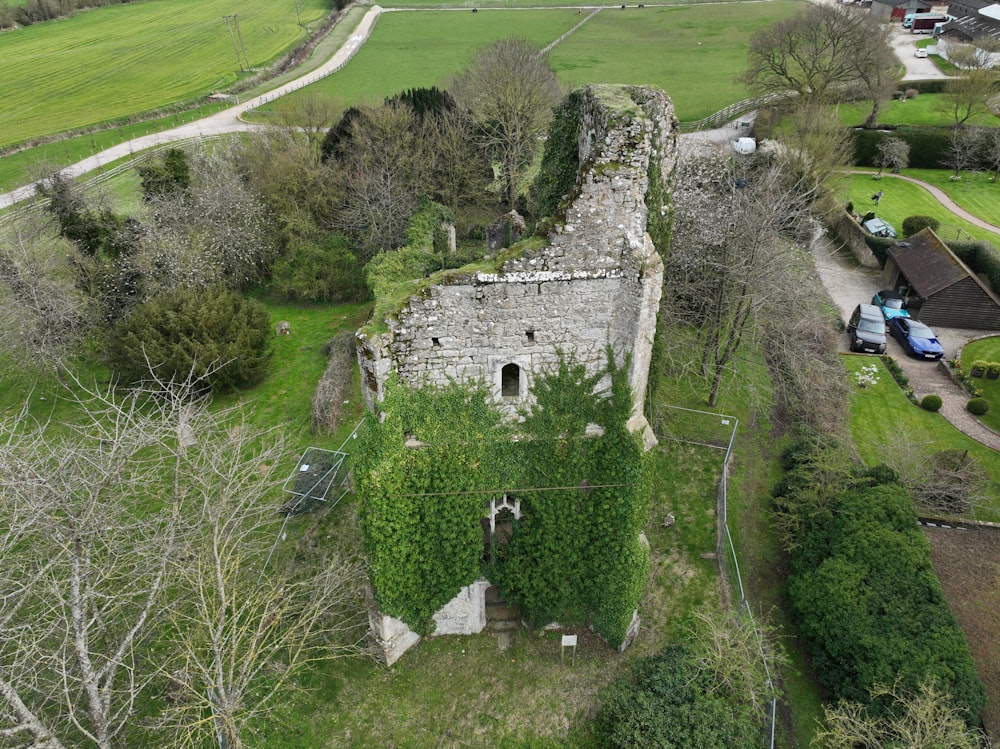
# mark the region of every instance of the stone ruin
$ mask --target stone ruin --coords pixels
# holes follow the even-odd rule
[[[389,332],[376,334],[359,331],[357,350],[367,407],[377,411],[387,380],[394,372],[402,383],[413,387],[444,386],[452,382],[484,384],[501,411],[514,419],[519,409],[531,404],[535,375],[555,369],[561,356],[586,365],[590,374],[604,368],[609,347],[620,367],[630,356],[629,380],[634,396],[629,429],[642,433],[648,447],[656,443],[642,410],[662,285],[663,263],[646,229],[649,211],[666,212],[667,206],[647,204],[651,172],[669,176],[676,158],[677,128],[671,101],[662,91],[646,87],[590,86],[583,90],[579,114],[578,151],[580,167],[575,194],[545,248],[525,250],[493,271],[453,272],[444,283],[426,286],[385,322]],[[483,595],[488,583],[465,587],[435,618],[437,634],[475,633],[485,626]],[[389,664],[417,640],[401,622],[373,610],[369,620]]]

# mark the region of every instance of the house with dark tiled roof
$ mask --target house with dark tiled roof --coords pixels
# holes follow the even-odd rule
[[[985,330],[1000,330],[1000,300],[947,246],[929,227],[888,248],[887,258],[882,277],[886,288],[898,290],[905,295],[911,316],[930,325]]]

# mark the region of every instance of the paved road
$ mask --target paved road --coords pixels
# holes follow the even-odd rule
[[[384,10],[376,5],[368,11],[354,32],[337,52],[319,68],[267,93],[250,99],[213,115],[185,125],[140,137],[110,148],[63,169],[63,175],[74,177],[88,173],[117,160],[152,147],[189,139],[255,129],[261,127],[241,120],[244,113],[280,96],[295,90],[337,70],[347,63],[367,39],[378,17]],[[0,209],[8,207],[33,196],[35,192],[32,184],[0,195]]]
[[[918,41],[928,39],[923,35],[915,35],[902,28],[896,28],[893,33],[892,44],[894,51],[906,70],[902,80],[918,80],[941,79],[950,77],[942,72],[930,58],[915,58],[914,53]]]

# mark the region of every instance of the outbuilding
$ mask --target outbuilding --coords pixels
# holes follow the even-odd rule
[[[886,288],[897,290],[904,294],[911,316],[933,326],[987,330],[1000,330],[1000,300],[947,246],[929,227],[888,248],[887,258],[882,277]]]

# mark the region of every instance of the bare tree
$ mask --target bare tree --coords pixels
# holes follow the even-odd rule
[[[416,117],[412,109],[404,104],[390,104],[364,111],[350,123],[351,147],[336,164],[343,186],[343,203],[335,218],[336,227],[352,237],[359,246],[359,258],[364,262],[382,250],[395,249],[403,244],[410,218],[417,206],[417,197],[425,182],[428,171],[428,159],[423,142],[417,137]]]
[[[162,383],[152,370],[148,384],[123,394],[73,382],[75,417],[66,424],[32,424],[26,409],[0,426],[0,647],[0,744],[39,747],[110,747],[141,739],[147,745],[191,745],[218,727],[230,747],[238,747],[247,721],[268,711],[309,663],[360,651],[364,630],[363,580],[357,555],[308,555],[281,550],[265,569],[265,557],[280,528],[277,464],[289,454],[280,433],[256,434],[234,409],[215,409],[195,397],[198,382]],[[154,680],[180,686],[176,704],[161,724],[136,725],[136,707]]]
[[[470,65],[449,88],[459,105],[469,111],[479,130],[481,141],[496,164],[508,208],[514,210],[518,186],[527,168],[533,161],[561,93],[556,75],[537,49],[523,38],[508,38],[496,42],[480,50]]]
[[[987,128],[982,144],[982,153],[984,165],[989,167],[993,172],[992,181],[997,182],[1000,177],[1000,128]]]
[[[184,193],[165,196],[151,201],[149,208],[155,219],[147,228],[133,260],[148,283],[147,296],[181,287],[223,285],[229,288],[244,289],[261,279],[275,257],[276,251],[268,225],[269,216],[266,205],[257,192],[248,184],[240,170],[239,147],[230,143],[192,152],[190,156],[191,185]]]
[[[972,119],[986,112],[988,99],[998,91],[998,80],[996,71],[992,69],[992,53],[1000,50],[1000,44],[986,44],[987,40],[983,39],[979,47],[972,45],[961,45],[952,43],[948,45],[948,59],[963,71],[963,75],[947,80],[940,99],[940,107],[952,119],[955,126],[963,125]]]
[[[969,727],[947,693],[943,692],[932,682],[923,682],[916,693],[906,693],[899,686],[878,688],[873,697],[889,698],[896,708],[889,717],[872,717],[862,704],[845,702],[825,709],[825,727],[814,738],[812,746],[827,749],[880,749],[884,747],[905,747],[909,749],[985,749],[991,745],[988,737]]]
[[[893,173],[897,173],[908,166],[909,162],[910,145],[902,139],[890,136],[882,138],[877,145],[877,152],[875,163],[879,168],[876,176],[881,176],[885,168],[889,168]]]
[[[825,102],[857,98],[857,86],[862,87],[864,96],[873,101],[873,111],[868,120],[876,119],[878,106],[895,75],[898,65],[884,43],[888,31],[868,14],[838,5],[811,5],[808,9],[754,33],[751,37],[748,53],[748,68],[740,78],[753,90],[761,94],[792,92],[801,99]]]
[[[954,127],[951,132],[947,148],[942,161],[944,165],[952,169],[953,173],[950,179],[955,182],[960,179],[962,172],[976,167],[979,162],[981,146],[983,141],[983,131],[979,128]]]
[[[781,315],[790,322],[801,316],[797,306],[805,270],[804,257],[793,241],[808,224],[808,209],[815,195],[803,180],[792,177],[788,169],[764,155],[733,161],[721,155],[707,158],[687,157],[679,161],[675,178],[673,232],[670,251],[666,259],[663,312],[667,319],[696,329],[701,350],[700,369],[708,384],[708,404],[715,406],[724,374],[731,369],[743,344],[764,332],[764,319]]]
[[[20,534],[0,547],[0,579],[5,580],[0,639],[0,735],[29,737],[37,746],[116,746],[133,717],[136,700],[155,673],[138,653],[163,606],[167,568],[178,526],[178,486],[160,481],[158,492],[148,480],[162,472],[169,476],[178,416],[175,403],[89,390],[74,381],[82,420],[63,426],[31,423],[26,410],[0,428],[0,522]]]
[[[986,471],[967,451],[954,449],[935,451],[929,443],[910,435],[901,435],[886,451],[886,461],[896,472],[900,481],[920,508],[927,512],[949,515],[961,515],[985,506],[987,502],[989,481]]]
[[[0,349],[12,354],[21,362],[41,368],[53,367],[58,374],[64,361],[76,351],[93,320],[89,300],[76,286],[66,258],[72,251],[66,241],[56,236],[45,226],[37,212],[31,212],[0,227]]]

